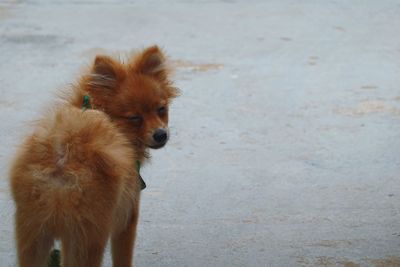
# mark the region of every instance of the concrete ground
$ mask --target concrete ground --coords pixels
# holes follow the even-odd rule
[[[127,51],[156,43],[165,48],[177,69],[175,79],[183,95],[175,101],[171,111],[172,138],[167,148],[153,152],[153,161],[142,170],[148,186],[144,192],[135,259],[138,266],[400,266],[400,2],[395,0],[273,1],[218,0],[200,1],[179,0],[169,1],[125,1],[87,0],[83,2],[62,0],[1,0],[0,5],[0,256],[1,266],[15,266],[16,260],[13,238],[13,203],[10,198],[7,171],[16,146],[29,131],[25,124],[38,117],[40,113],[54,98],[53,93],[74,80],[80,69],[101,51]],[[110,257],[107,253],[103,266],[110,266]]]

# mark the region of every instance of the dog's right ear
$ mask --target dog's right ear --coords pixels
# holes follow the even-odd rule
[[[117,89],[119,82],[125,77],[124,73],[124,69],[121,67],[119,63],[114,60],[110,57],[101,55],[97,55],[95,59],[92,68],[87,85],[88,85],[93,89]]]
[[[166,59],[164,54],[158,46],[154,45],[149,47],[145,49],[139,53],[134,57],[132,62],[130,68],[132,72],[151,76],[157,79],[162,82],[167,82],[167,75],[169,71],[165,63]]]

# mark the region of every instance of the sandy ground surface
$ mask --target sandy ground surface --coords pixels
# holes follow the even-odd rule
[[[55,92],[74,80],[82,66],[89,63],[95,54],[103,51],[124,52],[156,43],[165,48],[177,68],[175,79],[183,94],[172,106],[171,117],[172,138],[167,148],[154,152],[152,162],[142,170],[149,188],[144,190],[135,261],[138,266],[400,266],[400,1],[277,1],[242,1],[236,0],[214,1],[99,1],[1,0],[0,8],[0,266],[15,266],[16,260],[13,238],[13,219],[14,207],[10,197],[7,171],[16,147],[28,130],[26,124],[37,117],[52,102]],[[103,266],[110,266],[110,256],[106,254]]]

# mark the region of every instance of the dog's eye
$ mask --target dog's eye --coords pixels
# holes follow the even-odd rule
[[[166,107],[159,107],[157,111],[160,116],[161,116],[165,115],[167,111]]]
[[[141,125],[141,124],[143,120],[142,116],[136,115],[132,116],[126,118],[137,126]]]

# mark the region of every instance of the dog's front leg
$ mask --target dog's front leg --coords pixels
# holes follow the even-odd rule
[[[113,234],[112,239],[112,249],[113,267],[132,267],[134,247],[136,236],[136,232],[139,215],[139,199],[137,199],[134,204],[132,212],[132,216],[129,222],[127,223],[126,228],[119,232]]]

